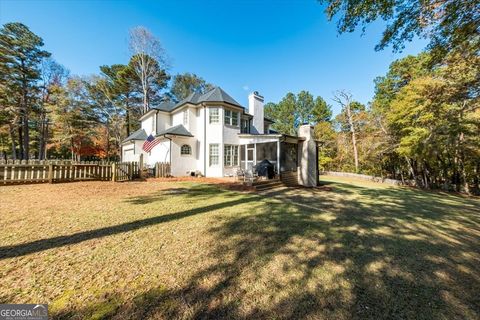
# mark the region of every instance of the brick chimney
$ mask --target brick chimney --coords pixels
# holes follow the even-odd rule
[[[264,97],[260,95],[257,91],[252,92],[248,98],[249,104],[248,113],[252,115],[253,117],[251,128],[251,134],[264,134]]]

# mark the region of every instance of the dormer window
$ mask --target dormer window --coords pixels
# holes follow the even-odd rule
[[[188,109],[184,111],[183,112],[183,125],[188,125]]]
[[[226,125],[237,126],[238,126],[238,112],[233,111],[229,110],[225,110],[225,114],[224,118],[225,122]]]

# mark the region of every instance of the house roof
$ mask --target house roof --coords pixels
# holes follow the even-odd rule
[[[154,107],[152,107],[152,109],[157,110],[168,112],[170,112],[176,105],[176,103],[172,101],[165,101],[160,104]]]
[[[122,141],[122,142],[126,142],[132,140],[145,140],[147,139],[147,135],[145,131],[146,130],[140,129],[136,131],[132,133],[132,134]]]
[[[223,90],[219,87],[215,87],[210,90],[202,94],[194,92],[188,96],[184,99],[176,103],[172,101],[165,101],[160,104],[153,107],[146,113],[140,118],[140,120],[147,114],[153,110],[155,110],[167,112],[171,112],[179,108],[188,103],[196,105],[206,102],[221,102],[236,106],[243,109],[245,108],[241,105],[234,99]]]
[[[179,125],[174,126],[167,129],[158,133],[156,136],[163,136],[168,134],[171,135],[185,136],[189,137],[193,137],[193,136],[183,125],[179,124]]]
[[[215,87],[203,94],[195,93],[190,94],[189,96],[178,103],[170,110],[172,111],[182,106],[187,103],[196,104],[207,102],[222,102],[237,106],[243,108],[238,102],[225,92],[221,87]]]

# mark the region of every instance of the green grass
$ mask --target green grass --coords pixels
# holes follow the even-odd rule
[[[100,182],[0,187],[0,303],[48,303],[50,314],[55,318],[124,319],[157,318],[222,318],[397,319],[480,319],[480,200],[443,193],[429,192],[332,177],[322,177],[323,188],[281,190],[265,196],[224,190],[217,186],[190,182],[136,182],[119,184]]]

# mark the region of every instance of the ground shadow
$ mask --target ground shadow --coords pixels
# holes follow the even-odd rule
[[[38,240],[26,243],[0,247],[0,260],[8,258],[18,257],[46,250],[79,243],[87,240],[96,239],[127,232],[195,215],[202,214],[221,209],[233,206],[254,200],[254,198],[228,200],[235,194],[220,190],[212,186],[202,185],[190,189],[186,188],[176,188],[164,190],[158,194],[136,197],[125,200],[128,202],[136,204],[144,204],[156,201],[162,201],[165,196],[177,194],[186,194],[190,199],[193,197],[207,197],[213,194],[221,194],[226,201],[214,204],[174,213],[168,214],[159,213],[159,215],[122,224],[91,230],[76,233],[68,235]]]
[[[477,202],[462,202],[459,198],[426,194],[420,191],[395,188],[369,188],[332,183],[333,192],[310,189],[284,189],[275,191],[260,197],[252,196],[173,215],[175,219],[253,200],[262,202],[263,206],[253,212],[242,212],[224,217],[208,230],[216,238],[216,245],[207,254],[215,263],[199,270],[188,280],[188,284],[175,289],[152,285],[150,289],[138,295],[129,304],[122,304],[110,309],[104,316],[115,318],[248,319],[453,319],[478,319],[480,315],[480,277],[477,270],[480,260],[480,220],[480,210]],[[57,317],[67,318],[74,314],[88,314],[103,307],[99,305],[82,310],[66,310]],[[158,217],[139,224],[162,223],[166,218]],[[160,194],[147,201],[160,201],[166,194]],[[198,191],[197,197],[207,196],[205,191]],[[179,196],[188,191],[182,189]]]

